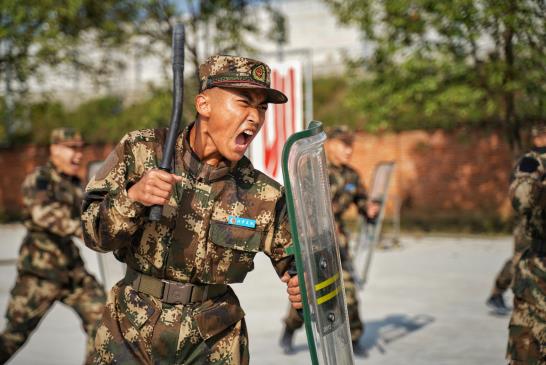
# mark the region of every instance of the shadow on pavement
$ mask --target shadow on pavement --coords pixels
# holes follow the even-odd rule
[[[394,314],[380,320],[365,321],[365,335],[359,340],[362,342],[366,349],[371,350],[374,346],[382,353],[386,353],[386,347],[389,343],[393,342],[434,322],[434,317],[427,315],[422,315],[410,316],[402,314]]]

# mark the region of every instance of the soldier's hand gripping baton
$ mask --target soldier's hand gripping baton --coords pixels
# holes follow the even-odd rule
[[[171,172],[173,156],[180,125],[183,108],[183,100],[184,82],[183,78],[184,66],[185,29],[183,24],[176,24],[173,30],[172,43],[172,47],[173,53],[172,57],[173,79],[173,102],[170,125],[163,149],[163,157],[159,169],[164,171]],[[163,206],[159,205],[155,205],[151,207],[149,215],[149,221],[159,221],[162,215],[162,210]]]

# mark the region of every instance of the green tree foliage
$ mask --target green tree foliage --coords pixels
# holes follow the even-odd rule
[[[176,22],[183,21],[186,27],[186,62],[193,65],[193,69],[197,70],[200,63],[208,56],[214,54],[220,54],[247,53],[253,50],[247,41],[248,36],[262,34],[275,40],[278,35],[277,28],[284,26],[282,14],[272,7],[268,0],[186,0],[182,1],[170,0],[135,0],[139,5],[141,16],[135,27],[138,34],[142,36],[139,43],[142,53],[164,54],[164,66],[170,65],[170,53],[165,53],[163,49],[171,47],[172,30]],[[265,10],[266,14],[273,19],[273,29],[264,29],[260,25],[259,9]],[[285,29],[280,29],[281,34]]]
[[[126,42],[129,33],[123,22],[133,20],[138,14],[131,0],[105,0],[101,1],[85,0],[43,0],[39,1],[19,0],[0,0],[0,42],[1,46],[0,61],[0,78],[4,80],[7,72],[15,84],[13,91],[24,90],[29,77],[35,76],[48,67],[57,66],[67,63],[98,74],[106,72],[112,64],[108,50],[119,47]],[[89,46],[95,45],[100,48],[94,50],[94,58],[79,51],[82,44]],[[100,52],[101,58],[96,59]]]
[[[19,97],[28,90],[28,81],[33,78],[37,82],[41,81],[41,76],[46,72],[57,72],[60,66],[69,66],[92,75],[98,80],[116,70],[120,63],[113,59],[112,49],[116,49],[125,43],[129,36],[128,29],[122,25],[136,17],[138,13],[131,0],[42,0],[38,1],[22,0],[0,0],[0,76],[4,97],[2,118],[4,122],[2,130],[5,138],[14,138],[20,132],[21,122],[17,117],[16,103]]]
[[[57,127],[68,126],[79,129],[87,143],[117,143],[123,135],[130,131],[147,128],[156,128],[168,126],[172,101],[172,94],[170,90],[165,88],[152,88],[146,98],[129,103],[120,96],[103,96],[88,100],[72,110],[68,110],[60,103],[56,101],[42,101],[22,104],[18,103],[15,108],[17,118],[26,121],[12,137],[12,144],[19,144],[32,143],[42,145],[48,145],[50,131]],[[195,110],[193,103],[197,87],[194,78],[185,81],[189,91],[185,95],[184,106],[183,123],[186,124],[195,118]]]
[[[351,72],[357,79],[346,102],[357,111],[369,130],[420,128],[445,128],[479,126],[501,129],[516,155],[522,147],[522,129],[543,118],[546,111],[546,26],[545,22],[546,4],[543,0],[456,0],[448,1],[426,0],[325,0],[343,23],[357,25],[362,31],[363,39],[373,50],[370,56],[352,63]]]
[[[40,82],[40,76],[47,72],[58,72],[67,65],[85,73],[98,83],[109,80],[111,73],[125,65],[121,56],[134,54],[138,57],[162,55],[165,67],[165,78],[170,80],[171,37],[174,24],[180,21],[187,23],[186,50],[186,63],[192,64],[195,69],[208,54],[249,51],[247,36],[267,31],[260,27],[260,8],[275,17],[273,28],[282,24],[282,15],[273,9],[267,0],[104,0],[45,0],[41,1],[17,0],[0,0],[0,80],[4,96],[0,107],[1,117],[4,123],[0,126],[0,140],[10,143],[20,143],[28,140],[40,142],[44,140],[28,128],[41,117],[35,116],[26,108],[25,99],[17,98],[28,90],[28,80],[34,79]],[[89,130],[90,136],[95,134],[98,141],[104,139],[105,134],[127,127],[126,131],[133,127],[154,126],[160,117],[166,125],[171,103],[168,93],[156,92],[150,100],[165,100],[157,105],[159,114],[154,120],[139,120],[139,112],[135,112],[133,120],[116,120],[122,125],[103,126],[102,120],[95,132]],[[82,122],[105,114],[107,110],[121,110],[122,99],[114,97],[106,97],[99,100],[93,100],[78,108],[83,112],[68,123],[80,123],[84,130],[90,125]],[[44,134],[48,133],[49,124],[45,119],[53,104],[45,101],[41,106],[44,110]],[[150,116],[149,110],[144,114]]]

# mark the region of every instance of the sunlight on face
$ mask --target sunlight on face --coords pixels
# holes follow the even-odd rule
[[[71,144],[54,144],[50,146],[50,150],[51,160],[57,169],[62,172],[70,176],[76,176],[80,167],[82,159],[82,146],[79,144],[69,145]]]
[[[264,124],[267,107],[266,97],[263,90],[257,89],[213,88],[204,92],[208,100],[210,108],[208,115],[208,124],[207,128],[209,136],[220,155],[231,161],[237,161],[242,158],[249,145]]]
[[[335,139],[328,139],[325,144],[325,149],[328,159],[332,164],[337,166],[341,165],[345,165],[349,163],[352,156],[353,146],[349,145],[342,141],[338,139],[334,138]]]

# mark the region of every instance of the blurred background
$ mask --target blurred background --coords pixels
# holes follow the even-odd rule
[[[511,254],[512,210],[506,193],[514,160],[530,147],[529,129],[538,122],[544,122],[546,107],[545,6],[543,1],[431,0],[116,0],[45,0],[38,2],[22,0],[0,0],[0,220],[6,233],[2,239],[6,283],[2,284],[2,312],[16,271],[8,262],[16,256],[23,230],[18,224],[22,203],[20,185],[27,174],[47,160],[49,134],[54,127],[71,126],[80,130],[87,143],[81,175],[85,180],[88,162],[104,159],[126,131],[168,125],[171,105],[171,32],[176,21],[187,24],[184,122],[194,119],[193,98],[197,89],[196,66],[212,54],[237,54],[271,62],[298,61],[302,69],[302,107],[304,124],[315,118],[328,126],[347,124],[357,131],[352,165],[370,186],[374,167],[383,160],[396,162],[385,216],[384,237],[398,241],[394,249],[379,251],[372,267],[370,284],[364,291],[361,306],[365,322],[372,320],[364,341],[372,349],[368,363],[503,364],[508,318],[489,315],[484,305],[497,271]],[[249,318],[252,360],[259,364],[282,360],[288,363],[306,363],[305,338],[300,338],[303,348],[293,357],[285,356],[276,348],[285,306],[281,284],[271,283],[280,299],[272,311],[250,288],[260,288],[261,277],[273,277],[266,263],[260,263],[242,294]],[[270,318],[270,330],[253,335],[252,318]],[[381,331],[391,326],[402,334],[387,342]],[[465,298],[471,302],[454,303],[450,298]],[[264,353],[278,353],[278,357],[260,358]],[[449,347],[455,336],[462,343]],[[486,330],[477,339],[475,329]],[[354,212],[348,212],[347,220],[354,219]],[[405,336],[417,330],[423,335]],[[252,309],[260,303],[266,309]],[[88,260],[97,260],[92,252]]]

